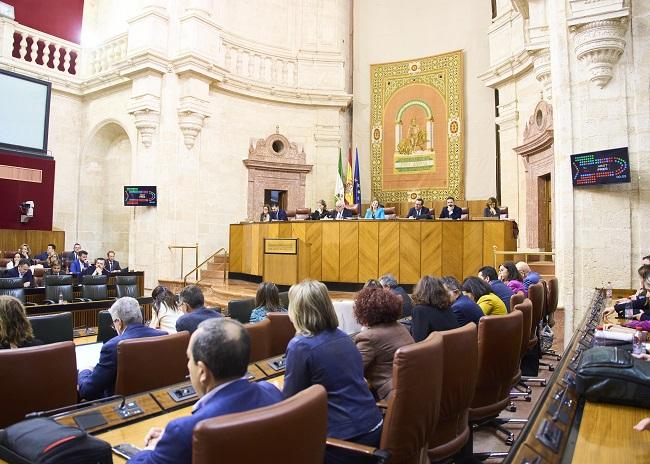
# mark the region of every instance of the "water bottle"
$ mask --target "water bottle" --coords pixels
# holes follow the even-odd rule
[[[631,303],[627,303],[625,307],[624,313],[624,317],[627,319],[632,319],[634,312]]]
[[[64,302],[64,300],[62,292],[59,293],[58,302],[59,304],[63,304]]]
[[[641,331],[637,329],[634,334],[633,339],[633,343],[632,352],[634,355],[638,355],[643,354],[646,352],[645,346],[643,342],[643,335]]]
[[[610,304],[612,299],[613,290],[612,285],[610,281],[608,281],[606,287],[606,293],[607,303]]]

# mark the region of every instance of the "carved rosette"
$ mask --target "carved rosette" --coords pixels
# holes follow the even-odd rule
[[[207,102],[193,97],[182,97],[178,112],[179,126],[184,138],[184,144],[188,149],[192,149],[195,143],[196,138],[201,131],[205,120],[209,115],[205,108]]]
[[[132,98],[129,106],[128,111],[134,118],[134,124],[140,136],[142,144],[147,148],[151,147],[154,134],[159,125],[160,117],[160,99],[151,95],[146,95],[142,97]]]
[[[548,48],[546,48],[536,52],[533,56],[533,65],[535,78],[542,86],[544,98],[548,101],[552,101],[552,89],[551,70],[550,53]]]
[[[602,88],[613,78],[613,67],[617,63],[625,48],[626,42],[624,38],[627,30],[627,18],[618,18],[594,21],[579,25],[574,28],[575,52],[578,59],[586,63],[590,78],[598,87]]]

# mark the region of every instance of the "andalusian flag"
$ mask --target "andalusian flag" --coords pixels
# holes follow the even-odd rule
[[[352,153],[351,148],[349,148],[347,164],[345,186],[345,196],[344,200],[346,205],[350,205],[354,204],[353,176],[352,159]]]
[[[343,200],[345,192],[343,181],[343,177],[342,160],[341,148],[339,146],[339,151],[338,172],[335,187],[335,202],[339,200]]]

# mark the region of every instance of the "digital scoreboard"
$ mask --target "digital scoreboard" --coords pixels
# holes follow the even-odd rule
[[[124,206],[157,206],[157,186],[124,186]]]
[[[627,147],[612,149],[572,155],[571,162],[573,185],[578,186],[617,183],[630,183],[630,169],[628,151]]]

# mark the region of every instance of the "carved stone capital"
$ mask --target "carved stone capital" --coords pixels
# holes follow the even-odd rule
[[[552,90],[551,67],[551,58],[549,48],[536,51],[533,55],[533,66],[535,78],[542,84],[542,89],[543,97],[550,102],[552,99]]]
[[[134,118],[134,124],[139,133],[142,144],[147,148],[151,147],[154,134],[159,125],[160,117],[160,98],[153,95],[142,95],[142,96],[131,98],[128,111]]]
[[[181,98],[181,102],[178,110],[179,126],[184,137],[184,144],[188,149],[192,149],[195,143],[196,138],[200,132],[204,124],[204,120],[210,116],[209,112],[206,110],[207,102],[203,100],[193,97],[187,96]]]
[[[586,64],[589,74],[589,79],[602,89],[613,77],[613,67],[617,63],[625,48],[626,42],[624,38],[627,30],[627,17],[591,21],[571,27],[574,37],[576,57]]]

